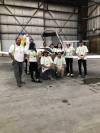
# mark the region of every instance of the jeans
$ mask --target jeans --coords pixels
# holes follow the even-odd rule
[[[22,77],[23,67],[23,62],[19,62],[15,61],[13,63],[14,72],[17,84],[18,85],[20,85],[22,81]]]
[[[79,73],[81,76],[82,74],[82,66],[83,64],[84,71],[84,75],[87,75],[87,61],[83,59],[79,59],[78,61]]]
[[[38,68],[38,63],[36,62],[30,62],[30,67],[29,65],[31,78],[32,80],[34,76],[33,72],[35,72],[35,76],[37,80],[38,79],[40,78],[40,74]]]
[[[73,74],[73,58],[65,58],[66,62],[66,73],[68,73]]]

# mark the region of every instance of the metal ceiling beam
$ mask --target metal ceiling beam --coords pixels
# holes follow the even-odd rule
[[[100,15],[96,15],[96,16],[85,18],[85,19],[89,20],[94,19],[100,17]]]
[[[57,26],[58,27],[60,28],[59,25],[56,21],[57,20],[53,20],[54,22]],[[48,12],[52,19],[53,18],[54,18],[50,11],[48,11]],[[63,32],[62,31],[62,33],[63,33]]]
[[[89,3],[92,2],[94,4],[88,5],[88,9],[89,8],[93,6],[98,5],[99,7],[100,3],[100,2],[96,2],[92,0],[90,0]]]
[[[46,10],[48,10],[48,4],[44,2],[46,1],[43,0],[43,22],[44,32],[46,29]]]
[[[73,29],[77,29],[77,27],[67,27],[59,26],[55,26],[45,25],[45,27],[52,28],[66,28],[70,29],[68,28]],[[28,24],[21,24],[22,26],[33,27],[44,27],[44,25],[40,25],[30,24],[26,25]],[[19,24],[9,23],[0,23],[0,25],[15,26],[19,26],[20,28]]]
[[[33,16],[37,13],[39,9],[42,5],[42,2],[39,6],[38,10],[37,8],[36,10],[27,22],[26,25],[22,25],[21,24],[14,14],[13,14],[7,6],[6,7],[4,3],[4,6],[11,15],[13,15],[14,19],[16,20],[20,27],[21,25],[22,28],[22,30],[20,32],[24,31],[27,32],[25,29],[30,21],[31,21],[32,17]]]
[[[68,20],[64,23],[63,27],[68,23],[70,19],[75,13],[75,7],[73,13],[69,15]],[[62,28],[61,30],[60,28],[59,33],[62,32]]]
[[[49,4],[60,5],[68,6],[72,7],[75,6],[73,7],[77,6],[76,7],[79,5],[82,5],[80,6],[85,5],[86,5],[88,1],[89,0],[73,0],[75,1],[71,0],[45,0],[45,2]],[[42,0],[34,0],[34,2],[40,1]],[[31,1],[33,0],[29,0],[27,1]],[[23,0],[26,1],[28,0]]]
[[[0,48],[2,52],[2,34],[0,34],[0,45],[1,43]],[[0,32],[2,32],[1,25],[0,26]],[[1,16],[0,18],[0,25],[1,23]]]
[[[23,6],[19,5],[21,6],[17,5],[7,4],[6,3],[5,6],[17,8],[22,8],[20,9],[24,8],[29,10],[33,10],[34,8],[34,10],[39,9],[41,11],[43,11],[43,8],[39,8],[41,9],[34,7],[27,6]],[[49,11],[57,13],[64,13],[67,14],[65,13],[70,14],[73,12],[61,11],[57,10],[57,11],[52,9],[49,9],[45,11]],[[0,4],[0,6],[3,6],[4,4]],[[74,13],[77,14],[79,13]]]
[[[19,25],[19,26],[23,27],[22,28],[26,33],[26,31],[23,26],[22,24],[21,26],[21,24],[18,19],[17,19],[15,15],[13,17]],[[9,13],[13,15],[13,14],[7,6],[4,6],[7,10]]]
[[[97,2],[93,0],[88,1],[91,2],[92,2],[97,5],[100,4],[100,2]]]
[[[78,10],[78,14],[79,12],[78,17],[78,21],[79,19],[78,24],[78,33],[77,31],[78,40],[86,40],[87,38],[87,21],[88,20],[83,18],[87,17],[86,18],[88,17],[88,7],[79,7]],[[81,20],[81,21],[80,22],[80,20]]]
[[[26,15],[21,15],[15,14],[16,17],[22,17],[26,18],[24,17],[28,18],[32,17],[33,18],[39,19],[43,19],[43,17],[34,16]],[[51,20],[64,21],[68,21],[68,19],[64,19],[54,18],[49,18],[45,17],[46,20]],[[0,13],[0,16],[15,16],[11,14],[10,14]],[[77,22],[77,20],[74,20],[70,19],[69,21],[73,22]]]
[[[52,18],[54,18],[51,12],[49,10],[48,13],[51,17],[53,20],[54,23],[59,27],[58,23],[56,22],[57,21]]]
[[[3,32],[1,33],[0,31],[0,34],[5,35],[7,34],[12,35],[16,35],[17,34],[18,36],[18,32]],[[65,36],[78,36],[75,34],[60,34],[58,35]],[[41,33],[34,33],[30,32],[30,35],[40,35],[41,37]]]
[[[90,17],[97,8],[99,6],[97,5],[96,4],[92,11],[88,14],[88,17]]]
[[[42,5],[42,2],[39,6],[39,7],[33,14],[27,22],[25,27],[24,25],[24,27],[21,32],[24,30],[25,30],[25,29],[29,23],[32,19],[33,15],[34,17],[35,15],[39,10],[39,9]]]
[[[93,32],[93,29],[91,29],[86,32],[90,33],[88,32]],[[99,29],[100,31],[100,28],[96,28],[94,32],[98,31]]]
[[[5,7],[5,2],[3,2],[4,9],[5,8],[11,15],[13,15],[13,18],[14,18],[19,25],[24,29],[23,26],[22,27],[19,21],[16,17],[15,14],[14,16],[13,13],[12,12],[6,5]]]

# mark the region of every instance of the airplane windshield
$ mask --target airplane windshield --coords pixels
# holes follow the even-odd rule
[[[62,40],[60,36],[59,34],[58,36],[58,33],[52,30],[47,30],[43,32],[42,36],[43,42],[44,40],[44,45],[49,46],[51,44],[53,44],[55,46],[59,44],[60,42],[62,45]]]

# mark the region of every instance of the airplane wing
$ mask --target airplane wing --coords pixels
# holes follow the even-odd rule
[[[49,53],[53,53],[52,52],[50,48],[39,48],[38,47],[37,52],[44,52],[45,50],[49,52]]]
[[[87,59],[99,59],[100,57],[100,55],[87,55]],[[75,59],[79,58],[77,56],[73,56],[74,60]]]
[[[9,55],[9,52],[1,51],[0,50],[0,54]]]
[[[100,55],[87,55],[87,59],[100,59]],[[42,52],[46,50],[50,53],[52,53],[52,51],[50,49],[46,48],[41,48],[37,49],[38,52]],[[0,54],[6,55],[9,56],[9,52],[1,51],[0,50]],[[77,56],[73,56],[74,60],[75,59],[79,58]]]

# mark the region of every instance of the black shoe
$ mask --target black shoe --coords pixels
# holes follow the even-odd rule
[[[38,83],[42,83],[42,81],[40,80],[35,81]]]
[[[78,77],[81,78],[82,78],[82,75],[79,74]]]
[[[21,84],[27,84],[25,82],[21,81]]]
[[[37,82],[33,79],[30,81],[35,82]]]
[[[83,78],[87,78],[87,74],[83,76],[85,77]]]
[[[22,85],[21,84],[17,84],[18,87],[22,87]]]

